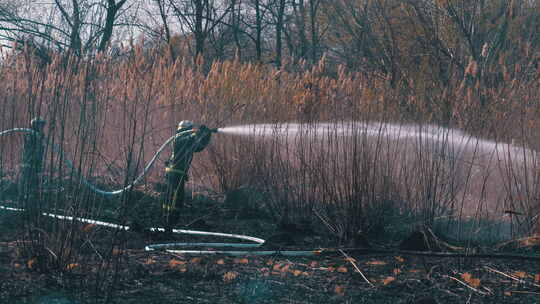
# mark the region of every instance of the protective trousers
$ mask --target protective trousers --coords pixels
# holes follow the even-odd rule
[[[178,222],[181,210],[184,204],[185,190],[185,184],[187,181],[187,175],[183,172],[169,167],[166,170],[166,176],[168,185],[167,187],[166,200],[162,207],[164,219],[165,227],[166,231],[171,231],[173,226]]]

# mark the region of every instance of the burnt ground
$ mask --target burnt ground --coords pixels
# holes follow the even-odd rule
[[[70,227],[77,230],[77,238],[70,245],[78,250],[69,261],[53,267],[49,258],[46,262],[28,253],[28,239],[22,230],[19,215],[0,210],[0,303],[94,303],[98,302],[125,303],[412,303],[423,304],[446,303],[540,303],[540,261],[519,259],[421,256],[402,251],[378,253],[367,250],[359,251],[348,248],[369,244],[347,243],[345,251],[323,252],[310,257],[270,256],[183,255],[160,251],[148,252],[142,250],[146,244],[180,241],[209,241],[220,242],[224,239],[200,238],[179,235],[169,236],[159,233],[151,233],[143,229],[138,232],[120,232],[102,227],[77,223]],[[273,240],[267,249],[313,249],[337,247],[341,243],[321,230],[289,226],[273,222],[271,217],[243,208],[215,201],[194,201],[187,206],[182,221],[188,229],[244,234]],[[381,240],[373,237],[368,241],[373,249],[397,250],[403,240]],[[516,248],[508,245],[504,251],[497,254],[538,254],[538,247]],[[144,227],[150,220],[151,208],[137,211],[137,226]],[[475,252],[491,252],[487,249],[478,247]],[[50,250],[58,254],[61,250],[55,248]],[[421,249],[409,244],[410,249]],[[413,242],[414,237],[404,241]]]

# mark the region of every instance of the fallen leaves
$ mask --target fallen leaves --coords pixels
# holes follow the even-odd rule
[[[183,268],[185,267],[186,263],[187,262],[175,259],[171,259],[168,264],[170,268],[176,269]]]
[[[395,256],[396,261],[400,263],[404,263],[405,261],[405,259],[403,257],[399,256]]]
[[[345,293],[345,287],[342,285],[336,285],[334,288],[334,292],[339,295],[344,295]]]
[[[236,279],[239,275],[239,273],[234,271],[228,271],[230,272],[226,272],[223,276],[223,281],[226,283],[230,283]]]
[[[519,243],[520,247],[529,247],[536,246],[540,245],[540,235],[536,235],[531,237],[530,237],[520,240]]]
[[[27,261],[27,267],[30,269],[34,269],[37,263],[37,258],[33,258]]]
[[[396,280],[396,278],[391,276],[388,276],[388,277],[382,280],[383,285],[385,285],[385,286]]]
[[[348,257],[344,258],[344,261],[348,262],[353,263],[357,262],[357,260],[351,257]]]
[[[79,264],[77,263],[71,263],[66,266],[66,270],[72,270],[79,267]]]
[[[337,272],[343,273],[347,273],[348,272],[348,268],[343,266],[337,268]]]
[[[175,259],[171,259],[169,262],[169,267],[173,268],[174,267],[178,266],[179,265],[184,265],[187,263],[184,261]]]
[[[325,273],[331,275],[332,280],[338,279],[329,290],[338,295],[345,295],[347,286],[338,276],[345,274],[356,274],[349,264],[344,264],[342,260],[309,260],[296,263],[292,260],[260,259],[253,257],[246,258],[242,257],[234,258],[220,257],[209,260],[203,257],[184,258],[180,256],[170,260],[167,266],[179,272],[185,272],[191,270],[191,265],[198,264],[196,267],[216,265],[222,265],[226,270],[220,274],[223,282],[228,284],[236,281],[243,274],[244,270],[251,271],[255,270],[260,276],[285,279],[286,278],[300,280],[310,277],[316,277]],[[367,265],[375,267],[368,271],[372,282],[380,286],[390,286],[411,276],[425,275],[426,270],[410,269],[407,260],[399,256],[390,256],[389,259],[373,259],[361,261]],[[446,276],[479,293],[490,294],[490,290],[482,285],[490,286],[489,281],[484,282],[481,275],[472,271],[457,274],[453,273],[454,276]],[[516,270],[508,273],[509,277],[513,277],[517,280],[528,281],[532,284],[533,280],[537,285],[540,281],[540,273],[534,274]],[[144,264],[152,264],[156,262],[149,257]],[[508,290],[504,295],[509,296],[516,295]],[[353,261],[352,257],[344,261]]]
[[[234,259],[234,263],[237,264],[249,264],[249,260],[246,258],[237,258],[239,259]]]
[[[290,268],[290,264],[286,264],[288,265],[283,266],[280,271],[283,273],[288,272]]]
[[[516,277],[522,279],[526,278],[527,276],[526,272],[522,271],[516,271],[512,274]]]
[[[95,224],[88,224],[84,226],[83,225],[82,231],[86,233],[88,233],[92,231],[96,226],[97,228],[97,225]]]
[[[469,273],[463,273],[462,275],[461,273],[461,277],[465,282],[466,280],[466,282],[472,278],[472,275]]]
[[[300,269],[295,269],[293,268],[294,264],[288,263],[277,263],[272,266],[272,268],[266,267],[260,268],[259,271],[265,276],[273,275],[283,277],[287,276],[287,274],[291,274],[296,277],[303,276],[309,276],[309,273]],[[306,266],[308,265],[303,265]]]
[[[475,278],[469,273],[463,273],[461,276],[462,279],[471,286],[475,288],[477,288],[480,286],[481,282],[479,278]]]

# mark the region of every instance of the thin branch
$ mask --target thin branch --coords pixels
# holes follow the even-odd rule
[[[484,292],[477,289],[462,281],[454,277],[446,275],[442,276],[445,277],[447,277],[455,281],[472,290],[480,294],[484,295],[488,295],[491,293]]]
[[[540,285],[539,284],[531,283],[521,279],[505,273],[501,271],[495,269],[488,266],[484,266],[485,269],[493,273],[495,273],[503,276],[518,282],[524,284],[528,284],[536,287],[540,287]]]
[[[355,269],[362,277],[371,287],[375,287],[363,273],[359,268],[351,257],[346,253],[342,250],[340,249],[339,251],[343,254],[348,261],[352,264]]]
[[[447,252],[416,251],[398,250],[368,249],[363,248],[348,248],[346,251],[361,255],[374,255],[383,256],[398,255],[421,256],[431,257],[448,258],[454,258],[499,259],[531,261],[540,261],[540,255],[534,254],[527,255],[523,254],[500,254],[496,253],[474,254]]]

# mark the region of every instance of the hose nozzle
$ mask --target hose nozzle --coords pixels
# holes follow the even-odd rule
[[[197,129],[204,132],[213,133],[218,133],[219,128],[208,128],[207,126],[203,125],[199,125],[198,124]]]

